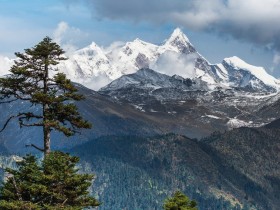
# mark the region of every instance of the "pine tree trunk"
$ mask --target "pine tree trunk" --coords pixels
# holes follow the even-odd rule
[[[43,104],[43,124],[44,142],[44,154],[45,156],[50,153],[50,136],[51,130],[49,126],[48,125],[47,119],[46,117],[48,110],[49,107],[47,103]],[[47,84],[48,78],[48,69],[47,58],[45,58],[45,67],[44,86],[44,94],[46,94],[47,96],[48,90],[48,82]]]
[[[44,152],[45,156],[50,153],[50,135],[51,131],[49,127],[45,125],[44,126],[43,130],[44,128]]]

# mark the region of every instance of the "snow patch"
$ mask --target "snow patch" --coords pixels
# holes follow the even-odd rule
[[[177,114],[177,112],[175,111],[169,111],[166,113],[171,114]]]
[[[230,128],[236,128],[243,127],[247,127],[251,125],[251,123],[246,122],[242,120],[236,119],[238,118],[232,118],[234,119],[230,119],[227,123],[227,126]]]
[[[212,115],[204,115],[207,117],[215,119],[222,119],[220,117]]]
[[[155,113],[159,112],[153,109],[151,109],[150,112]]]
[[[142,111],[140,112],[145,112],[145,111],[142,106],[138,105],[133,105],[136,109]]]

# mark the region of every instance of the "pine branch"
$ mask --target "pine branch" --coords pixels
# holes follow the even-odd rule
[[[29,144],[31,145],[24,145],[27,147],[33,147],[38,150],[42,152],[46,151],[45,150],[33,144]]]
[[[29,112],[27,113],[20,113],[17,115],[10,116],[6,121],[3,127],[0,131],[0,133],[6,128],[11,120],[15,118],[19,118],[20,124],[22,126],[28,126],[26,127],[35,126],[40,126],[44,125],[41,123],[25,124],[21,121],[26,120],[28,120],[32,118],[42,119],[44,117],[37,115],[32,114],[34,113]]]
[[[63,207],[67,201],[68,199],[67,197],[62,204],[61,207]]]
[[[21,126],[30,127],[39,126],[43,126],[43,123],[39,123],[27,124],[21,122],[20,125]]]
[[[5,123],[3,127],[0,131],[1,132],[5,129],[11,120],[18,117],[22,115],[23,114],[17,114],[19,115],[14,115],[9,117]]]
[[[18,100],[18,98],[15,99],[14,99],[7,101],[0,101],[0,104],[10,103]],[[0,98],[0,99],[4,99],[2,98]]]

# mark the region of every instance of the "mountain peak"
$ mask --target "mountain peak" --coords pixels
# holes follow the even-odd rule
[[[104,54],[101,48],[94,42],[91,43],[91,44],[81,49],[76,52],[79,55],[81,55],[94,56],[98,54]]]
[[[245,65],[243,64],[250,65],[244,61],[240,58],[236,56],[232,56],[232,57],[225,58],[224,61],[229,64],[233,65],[237,67],[240,65]]]
[[[259,72],[261,71],[262,72],[266,70],[262,67],[253,66],[253,65],[247,63],[243,60],[240,58],[236,56],[232,56],[232,57],[225,58],[224,61],[226,63],[234,67],[234,68],[243,69],[251,72],[255,72],[259,71]]]
[[[223,63],[225,63],[230,66],[234,68],[234,69],[241,70],[245,71],[250,72],[251,75],[253,75],[261,81],[266,85],[270,86],[277,90],[279,90],[280,86],[279,85],[279,80],[268,74],[264,68],[262,67],[254,66],[250,64],[247,63],[240,58],[236,56],[232,56],[234,57],[225,58],[223,61]]]
[[[172,48],[179,52],[187,54],[196,52],[195,48],[192,45],[187,37],[180,28],[176,28],[171,35],[167,40],[164,45],[165,47],[166,45],[169,49],[170,47]]]
[[[141,40],[142,39],[137,38],[132,42],[145,42]]]
[[[188,38],[183,32],[180,28],[176,28],[173,32],[168,40],[170,42],[177,40],[179,40],[186,43],[189,43],[189,39]]]
[[[100,47],[94,42],[93,42],[87,47],[90,49],[96,50],[97,48],[99,51]]]

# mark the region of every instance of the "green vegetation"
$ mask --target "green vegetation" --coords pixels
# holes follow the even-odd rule
[[[196,206],[198,206],[197,205],[196,201],[192,200],[189,199],[186,195],[179,191],[176,191],[173,196],[166,199],[163,206],[164,210],[198,210]]]
[[[199,142],[180,135],[169,134],[167,135],[153,137],[121,136],[108,136],[95,139],[69,150],[71,154],[75,154],[81,158],[81,170],[91,173],[94,172],[98,178],[94,182],[93,189],[98,195],[103,204],[98,208],[99,210],[118,209],[130,209],[137,210],[150,209],[161,210],[165,199],[172,194],[174,189],[180,189],[191,198],[197,201],[199,210],[219,210],[223,209],[232,210],[241,210],[242,206],[237,201],[243,201],[243,195],[241,190],[236,193],[228,184],[231,180],[226,180],[222,173],[228,171],[223,167],[220,172],[216,165],[216,161],[201,149]],[[211,191],[209,191],[209,187],[217,188],[220,187],[221,194],[215,194]],[[227,192],[233,196],[233,199],[222,194]],[[239,180],[241,175],[232,178]]]
[[[77,90],[65,74],[59,73],[51,76],[51,71],[57,71],[56,67],[60,61],[67,59],[63,55],[64,52],[59,45],[53,42],[50,38],[46,37],[41,42],[31,49],[26,49],[24,53],[16,53],[17,59],[11,69],[11,74],[3,78],[0,78],[0,95],[1,103],[12,103],[19,100],[28,102],[33,106],[39,107],[39,111],[29,112],[21,112],[9,117],[3,127],[0,131],[3,131],[12,119],[17,118],[20,126],[31,127],[35,126],[43,128],[43,135],[44,149],[32,144],[31,146],[45,153],[44,160],[40,164],[34,156],[28,155],[22,161],[18,161],[16,169],[6,168],[7,175],[6,180],[0,190],[0,210],[53,210],[57,209],[80,210],[86,208],[99,206],[100,204],[95,198],[90,196],[88,189],[91,185],[93,175],[85,174],[79,174],[76,168],[79,158],[60,152],[51,152],[50,143],[50,136],[52,129],[61,132],[67,136],[72,136],[81,128],[90,128],[91,124],[82,118],[76,106],[72,101],[78,101],[84,98]]]
[[[10,168],[6,170],[9,174],[8,178],[0,192],[0,209],[5,210],[29,209],[32,210],[52,210],[56,209],[79,210],[89,207],[95,207],[100,205],[98,201],[94,198],[89,196],[89,192],[87,190],[90,186],[94,175],[82,174],[78,174],[75,165],[79,162],[79,157],[73,157],[68,154],[60,152],[50,152],[41,163],[43,164],[38,164],[38,160],[33,156],[29,155],[24,158],[24,160],[18,163],[18,171]]]
[[[60,63],[58,62],[67,59],[63,56],[64,52],[59,45],[54,42],[48,37],[46,37],[34,47],[30,49],[26,49],[24,53],[15,53],[17,59],[10,70],[11,74],[3,78],[0,78],[0,95],[1,103],[12,103],[19,100],[30,102],[32,106],[40,106],[40,112],[21,112],[9,117],[3,127],[1,131],[3,131],[12,119],[17,118],[20,126],[32,127],[35,126],[43,127],[44,141],[44,148],[40,148],[34,144],[30,145],[42,151],[46,154],[50,152],[50,136],[52,129],[61,132],[67,136],[71,136],[75,134],[79,128],[90,128],[91,124],[82,118],[79,113],[75,104],[68,102],[82,100],[83,96],[77,93],[77,90],[64,73],[57,73],[53,76],[52,74],[58,70],[56,66]]]

